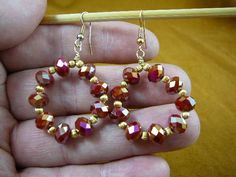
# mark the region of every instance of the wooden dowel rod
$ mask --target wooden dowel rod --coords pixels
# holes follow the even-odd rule
[[[143,10],[143,18],[146,19],[155,19],[170,18],[168,19],[175,18],[186,18],[207,17],[235,17],[236,15],[236,7],[228,7],[226,8],[211,8],[189,9],[179,9],[157,10]],[[116,11],[112,12],[104,12],[88,13],[84,14],[83,19],[88,22],[89,21],[93,22],[98,21],[113,21],[122,20],[139,19],[140,13],[140,11]],[[42,20],[41,24],[68,24],[79,23],[81,18],[81,13],[77,13],[75,14],[66,14],[46,15]]]

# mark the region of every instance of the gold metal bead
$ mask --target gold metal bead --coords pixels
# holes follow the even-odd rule
[[[124,129],[127,127],[127,123],[125,122],[120,122],[118,125],[119,128]]]
[[[51,67],[50,66],[48,70],[50,74],[55,74],[56,72],[56,70],[54,66]]]
[[[77,138],[79,135],[79,130],[77,129],[72,129],[71,132],[71,137],[73,138]]]
[[[113,103],[114,107],[119,107],[117,108],[122,107],[122,102],[120,101],[116,101]]]
[[[190,114],[189,112],[182,112],[181,115],[182,118],[187,119],[189,118]]]
[[[98,78],[95,76],[93,76],[90,80],[91,83],[97,83],[98,82]]]
[[[74,68],[76,65],[76,64],[75,60],[70,60],[68,63],[70,68]]]
[[[144,69],[143,68],[141,65],[139,65],[135,67],[135,71],[140,72]]]
[[[165,76],[162,78],[162,82],[167,83],[170,81],[170,77],[169,76]]]
[[[98,121],[98,117],[95,115],[90,116],[90,119],[89,119],[91,123],[92,124],[96,124]]]
[[[146,63],[143,65],[143,70],[146,71],[148,71],[150,68],[151,67],[150,64]]]
[[[143,38],[139,37],[137,40],[137,44],[140,45],[144,44],[144,42],[145,42]]]
[[[143,58],[142,58],[138,59],[139,66],[140,65],[143,67],[145,63]]]
[[[186,96],[187,95],[187,91],[183,89],[181,90],[180,90],[178,94],[180,95],[178,96]]]
[[[35,108],[35,113],[40,115],[40,114],[44,113],[44,109],[42,108]]]
[[[127,88],[128,85],[126,81],[123,81],[120,83],[121,87]]]
[[[141,139],[145,141],[149,139],[148,136],[149,138],[149,136],[147,131],[143,131],[141,137]]]
[[[51,136],[55,135],[56,129],[57,128],[53,126],[48,129],[48,134],[53,135]]]
[[[108,100],[108,95],[104,94],[101,96],[100,97],[100,101],[104,103],[106,103]]]
[[[79,61],[76,61],[76,66],[79,68],[81,68],[84,64],[85,63],[81,60],[77,60]]]
[[[45,91],[44,87],[38,85],[38,87],[37,85],[35,89],[36,91],[37,92],[41,93]]]
[[[173,132],[170,127],[165,127],[167,128],[164,128],[166,136],[169,136],[173,134]]]

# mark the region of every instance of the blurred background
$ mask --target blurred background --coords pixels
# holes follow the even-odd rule
[[[146,21],[146,27],[155,33],[158,37],[161,47],[159,55],[152,62],[170,63],[175,64],[183,68],[189,75],[192,81],[192,94],[198,102],[196,109],[201,120],[201,134],[199,139],[195,144],[188,148],[182,150],[171,152],[158,154],[166,159],[170,165],[172,177],[231,177],[236,176],[236,84],[236,18],[202,18],[200,19],[192,19],[152,20]],[[227,7],[236,6],[236,1],[230,0],[141,0],[128,0],[122,1],[115,0],[111,1],[103,0],[49,0],[48,5],[47,14],[64,13],[76,13],[86,11],[90,12],[107,11],[162,9],[181,8]]]

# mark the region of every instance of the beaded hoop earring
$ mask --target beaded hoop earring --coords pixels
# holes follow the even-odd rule
[[[70,138],[77,138],[79,135],[84,136],[88,136],[92,134],[93,124],[96,124],[98,122],[98,118],[105,118],[109,113],[109,109],[106,103],[108,100],[107,91],[108,93],[108,85],[104,82],[98,79],[95,75],[96,69],[94,64],[85,64],[80,58],[80,53],[82,50],[82,42],[84,38],[85,25],[83,21],[83,12],[81,18],[82,26],[80,31],[74,44],[74,50],[76,54],[74,58],[67,62],[63,60],[63,58],[58,59],[55,66],[49,67],[48,71],[40,70],[35,75],[36,80],[38,84],[36,87],[36,92],[29,96],[28,100],[31,105],[35,108],[35,112],[37,113],[37,117],[35,121],[37,128],[41,129],[45,129],[49,134],[54,136],[58,143],[66,143]],[[61,123],[56,126],[54,122],[54,117],[52,113],[44,111],[43,107],[49,103],[49,99],[45,88],[54,84],[54,79],[53,74],[57,73],[59,76],[64,77],[68,76],[71,68],[79,68],[78,75],[80,79],[89,80],[91,84],[90,87],[90,93],[95,97],[100,99],[91,106],[91,115],[89,119],[82,117],[78,117],[75,123],[75,128],[71,129],[69,125],[65,123]],[[90,52],[92,52],[91,47],[91,40],[90,43]],[[91,31],[91,22],[90,24],[90,33]],[[91,39],[91,33],[89,39]]]
[[[144,44],[146,48],[145,25],[142,12],[141,10],[140,15],[140,24],[139,33],[137,41],[138,47],[136,54],[138,61],[138,66],[135,68],[128,67],[123,70],[123,80],[119,85],[114,87],[111,91],[111,97],[115,100],[113,103],[114,107],[109,116],[112,120],[116,120],[119,122],[118,126],[123,129],[125,129],[126,135],[127,140],[139,140],[137,139],[148,140],[158,143],[163,143],[166,136],[172,135],[174,133],[184,133],[187,128],[187,124],[185,119],[189,118],[189,111],[193,110],[195,106],[196,102],[191,96],[187,96],[186,90],[183,90],[183,84],[180,80],[178,76],[171,78],[164,74],[164,67],[160,64],[156,64],[152,66],[144,62],[145,53],[143,49]],[[122,105],[122,101],[123,102],[128,100],[128,85],[138,84],[140,80],[140,76],[139,73],[143,71],[147,71],[148,80],[151,82],[157,82],[162,81],[165,85],[167,93],[172,94],[179,94],[179,98],[175,102],[176,108],[182,112],[181,115],[177,114],[170,115],[169,120],[169,126],[164,128],[159,124],[154,123],[150,125],[149,129],[147,131],[143,131],[139,122],[137,121],[126,123],[130,116],[129,110]]]

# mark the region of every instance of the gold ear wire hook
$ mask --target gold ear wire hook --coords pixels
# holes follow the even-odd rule
[[[89,46],[90,54],[93,55],[92,44],[92,24],[90,21],[89,26],[89,39],[88,37]],[[81,17],[80,15],[80,20],[82,24],[82,25],[81,29],[80,34],[84,35],[86,26],[84,22],[84,14],[89,13],[87,12],[82,12]]]
[[[145,50],[147,47],[146,38],[145,21],[143,15],[143,10],[141,10],[139,14],[139,22],[140,26],[139,31],[139,37],[143,38],[144,42],[144,46]]]

